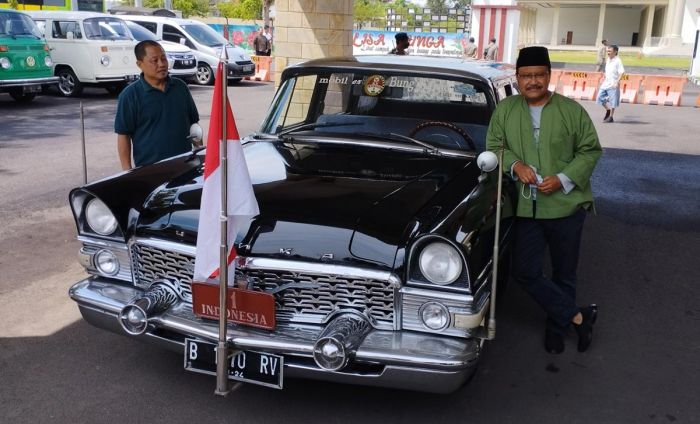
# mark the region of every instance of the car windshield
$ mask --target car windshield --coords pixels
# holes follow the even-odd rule
[[[390,142],[432,146],[439,148],[462,150],[483,150],[486,131],[495,100],[485,83],[477,80],[449,78],[437,74],[433,76],[427,73],[405,73],[382,69],[378,70],[333,71],[299,75],[286,79],[280,87],[260,131],[260,137],[265,134],[278,137],[326,136],[367,139],[374,142],[385,140]]]
[[[130,21],[125,21],[125,23],[131,32],[134,38],[138,41],[150,40],[155,41],[160,41],[160,39],[154,34],[140,25]]]
[[[98,18],[93,18],[85,19],[83,23],[86,37],[90,39],[130,40],[132,37],[123,20],[117,18],[105,17],[100,17]]]
[[[185,24],[181,27],[199,43],[211,47],[220,46],[227,43],[226,39],[209,26],[204,24]]]
[[[5,36],[29,36],[41,38],[41,34],[36,25],[30,17],[20,13],[0,13],[0,35]]]

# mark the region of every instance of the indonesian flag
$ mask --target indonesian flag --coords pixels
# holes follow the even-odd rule
[[[211,113],[211,117],[207,140],[204,171],[204,181],[201,201],[195,262],[194,281],[205,282],[212,279],[217,280],[219,275],[221,235],[221,197],[222,173],[220,165],[220,140],[222,133],[222,90],[223,68],[221,62],[217,68]],[[240,223],[260,213],[254,194],[242,148],[230,105],[227,100],[226,127],[226,135],[228,162],[227,195],[228,242],[230,247],[228,258],[229,267],[228,278],[229,284],[233,283],[235,270],[232,262],[237,254],[233,245]]]

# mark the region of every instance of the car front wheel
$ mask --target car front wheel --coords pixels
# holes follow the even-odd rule
[[[214,80],[214,75],[212,69],[208,64],[204,63],[198,64],[195,81],[201,85],[211,85]]]
[[[59,82],[58,86],[59,90],[63,96],[68,97],[73,97],[77,96],[81,93],[83,89],[83,85],[78,79],[75,74],[71,69],[67,68],[62,68],[57,70],[56,74],[59,78]]]

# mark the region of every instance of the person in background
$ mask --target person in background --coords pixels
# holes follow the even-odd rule
[[[407,55],[409,54],[407,50],[410,44],[408,34],[404,32],[400,32],[395,35],[396,47],[391,50],[388,54],[399,55]]]
[[[269,47],[267,51],[266,56],[270,56],[271,54],[272,40],[272,35],[270,31],[270,26],[266,24],[265,26],[264,24],[264,34],[268,41],[268,45]]]
[[[254,39],[253,44],[256,56],[266,56],[270,48],[270,43],[267,37],[265,36],[263,28],[260,28],[258,33]]]
[[[126,87],[119,96],[115,121],[115,130],[117,134],[119,159],[123,170],[132,169],[132,152],[135,166],[148,165],[170,157],[190,151],[192,146],[189,137],[191,125],[200,121],[196,105],[186,84],[182,80],[169,77],[167,56],[159,43],[151,40],[145,40],[138,43],[135,47],[136,64],[142,71],[140,79]]]
[[[624,67],[618,55],[619,49],[617,45],[611,45],[606,47],[608,59],[605,66],[605,73],[598,93],[596,102],[604,107],[606,111],[603,122],[610,123],[614,122],[613,116],[616,108],[620,105],[620,80],[625,72]]]
[[[601,45],[601,46],[598,50],[597,54],[596,67],[596,72],[600,72],[604,71],[606,60],[606,52],[608,44],[607,40],[602,40]]]
[[[468,42],[464,48],[463,57],[469,59],[478,59],[478,48],[476,44],[475,45],[475,41],[474,37],[470,37]]]
[[[496,61],[498,58],[498,46],[496,43],[496,38],[491,38],[488,45],[484,52],[484,58],[485,60]]]
[[[499,103],[492,116],[487,133],[487,149],[496,152],[503,148],[503,170],[515,180],[520,198],[517,205],[514,238],[513,274],[516,280],[547,313],[544,343],[547,352],[557,354],[565,351],[564,336],[572,324],[578,335],[578,351],[585,352],[592,342],[593,328],[598,312],[596,304],[578,308],[576,303],[577,269],[583,225],[587,211],[592,209],[593,201],[590,179],[602,152],[596,129],[585,109],[578,102],[548,90],[552,67],[546,47],[533,46],[521,49],[516,62],[516,77],[521,93],[508,97]],[[551,260],[551,278],[544,274],[544,261],[547,250]]]

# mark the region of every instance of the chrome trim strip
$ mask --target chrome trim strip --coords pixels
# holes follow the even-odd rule
[[[326,275],[341,275],[347,277],[366,278],[390,282],[393,287],[400,286],[400,279],[388,271],[381,271],[331,264],[316,263],[295,261],[264,258],[239,257],[237,265],[242,269],[266,269],[276,271],[299,272],[304,273]]]
[[[128,241],[129,249],[134,244],[139,244],[163,250],[170,251],[195,257],[196,250],[196,246],[189,245],[181,243],[177,243],[160,239],[134,237]]]
[[[466,305],[470,305],[474,303],[474,298],[472,295],[462,294],[431,290],[426,290],[421,288],[403,287],[401,290],[403,294],[432,299],[463,303]]]
[[[49,84],[58,83],[60,77],[45,77],[43,78],[36,78],[24,79],[10,80],[0,81],[0,87],[10,87],[17,86],[30,85]]]
[[[335,140],[331,138],[322,138],[311,136],[303,136],[303,142],[309,142],[357,146],[379,148],[393,150],[397,150],[421,153],[426,150],[426,148],[405,143],[398,143],[394,141],[380,142],[356,140],[348,141],[347,137],[342,140]],[[436,147],[440,154],[440,156],[444,156],[456,158],[471,159],[476,159],[476,152],[465,152],[456,150],[442,149]]]
[[[76,238],[80,243],[95,245],[104,248],[128,251],[129,249],[127,244],[122,242],[118,242],[101,239],[92,238],[87,236],[80,235]]]

